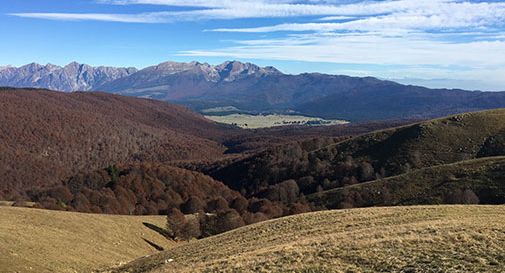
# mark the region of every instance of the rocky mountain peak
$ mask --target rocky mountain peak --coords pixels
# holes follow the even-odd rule
[[[52,64],[43,65],[36,63],[31,63],[18,68],[14,67],[7,69],[0,69],[0,85],[15,87],[28,87],[45,88],[63,91],[85,91],[92,90],[94,86],[120,78],[124,77],[136,72],[136,69],[128,68],[100,67],[93,67],[88,65],[75,62],[71,62],[63,67]]]
[[[25,71],[29,72],[34,73],[44,68],[45,67],[37,63],[31,63],[20,67],[19,69]]]
[[[49,71],[53,71],[58,69],[62,69],[61,68],[60,66],[49,63],[45,65],[45,69]]]
[[[11,68],[13,67],[11,65],[7,65],[5,66],[0,66],[0,71]]]
[[[164,62],[154,66],[145,69],[142,71],[149,73],[160,73],[163,75],[175,74],[184,72],[193,73],[204,77],[208,81],[216,82],[219,81],[232,81],[250,76],[261,76],[276,73],[280,73],[278,70],[272,67],[267,67],[263,68],[250,63],[244,63],[237,61],[228,61],[218,65],[211,65],[207,63],[202,63],[194,61],[188,63],[176,62],[172,62]]]
[[[164,62],[154,66],[148,67],[139,71],[135,68],[131,67],[127,68],[105,67],[107,66],[94,67],[86,64],[82,64],[74,61],[62,67],[54,64],[41,65],[37,63],[33,63],[20,67],[0,68],[0,85],[15,87],[32,87],[45,88],[63,91],[77,91],[100,90],[110,82],[135,74],[137,75],[133,78],[128,80],[129,84],[134,84],[140,78],[144,80],[148,79],[152,82],[163,82],[165,78],[175,76],[180,73],[195,79],[200,79],[209,82],[230,82],[250,77],[261,77],[272,74],[281,74],[281,72],[272,67],[260,67],[251,63],[244,63],[237,61],[228,61],[218,65],[212,65],[195,61],[186,63],[180,62]]]
[[[253,75],[254,76],[262,76],[274,73],[281,73],[276,69],[271,67],[267,67],[263,68],[251,63],[244,63],[237,61],[228,61],[216,66],[216,67],[221,77],[221,80],[226,81],[233,81],[245,77]]]

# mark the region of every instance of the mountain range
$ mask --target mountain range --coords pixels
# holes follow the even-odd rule
[[[63,66],[31,64],[17,68],[8,66],[0,69],[0,86],[45,88],[63,91],[103,91],[112,93],[174,102],[185,105],[198,112],[210,108],[232,106],[239,109],[234,112],[259,112],[294,113],[331,119],[344,119],[352,121],[399,119],[412,118],[419,119],[430,118],[470,111],[505,107],[505,92],[485,92],[454,89],[431,89],[423,87],[400,84],[371,77],[355,77],[314,73],[306,73],[295,75],[285,74],[273,67],[260,67],[254,64],[235,61],[228,61],[218,65],[195,62],[186,63],[166,62],[139,70],[131,68],[95,67],[83,64],[73,63]]]
[[[19,87],[26,87],[45,88],[60,91],[86,91],[93,90],[95,87],[119,78],[122,78],[138,71],[134,68],[120,68],[100,66],[101,67],[93,67],[89,65],[73,62],[63,67],[51,64],[43,65],[33,63],[18,67],[8,66],[0,67],[0,85],[4,86]]]

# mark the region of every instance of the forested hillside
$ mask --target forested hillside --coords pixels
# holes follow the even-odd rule
[[[0,199],[10,199],[34,187],[58,184],[61,180],[82,170],[98,169],[120,163],[144,161],[166,162],[171,160],[213,158],[224,153],[225,147],[213,140],[225,132],[233,129],[225,128],[209,121],[183,107],[152,100],[132,98],[101,93],[72,93],[68,94],[43,90],[1,89],[0,94],[0,175],[2,179],[0,186]]]
[[[314,193],[405,173],[411,170],[488,156],[505,155],[504,142],[505,136],[505,110],[491,110],[491,111],[463,114],[416,124],[362,135],[334,144],[319,140],[282,145],[245,158],[204,171],[216,179],[222,181],[233,189],[241,192],[247,196],[266,196],[273,187],[282,182],[294,180],[304,195]]]
[[[307,199],[315,204],[329,208],[367,207],[372,206],[390,206],[422,204],[505,204],[505,157],[487,157],[487,158],[477,159],[415,170],[400,175],[342,187],[309,195]]]
[[[22,199],[26,197],[25,191],[52,185],[57,185],[80,172],[98,170],[117,164],[151,162],[165,163],[182,162],[211,162],[225,157],[240,158],[242,152],[254,153],[259,150],[294,141],[324,136],[329,139],[365,132],[398,124],[407,121],[364,123],[352,124],[344,126],[332,126],[325,128],[309,127],[297,127],[254,130],[250,131],[214,123],[184,107],[154,100],[133,98],[103,93],[87,92],[64,93],[33,89],[16,89],[2,88],[0,92],[0,124],[0,174],[3,178],[0,188],[0,199]]]
[[[222,232],[248,224],[288,215],[311,211],[311,206],[302,198],[295,183],[285,183],[278,187],[278,193],[281,199],[272,198],[268,196],[264,198],[245,198],[239,193],[230,189],[222,183],[200,173],[161,164],[145,164],[140,164],[120,166],[112,166],[106,169],[77,175],[60,185],[27,192],[30,199],[36,202],[36,207],[49,209],[112,214],[147,215],[168,215],[174,223],[169,236],[188,239],[194,237],[198,238]],[[193,220],[189,220],[182,215],[190,215]]]

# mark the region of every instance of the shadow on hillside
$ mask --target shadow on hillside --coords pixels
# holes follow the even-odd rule
[[[142,238],[144,241],[154,248],[159,251],[164,251],[164,248],[161,246],[145,238]]]
[[[143,225],[152,230],[165,237],[165,238],[174,239],[174,237],[172,233],[168,230],[157,226],[153,224],[147,222],[143,222]]]

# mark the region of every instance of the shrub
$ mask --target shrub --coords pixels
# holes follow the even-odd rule
[[[194,217],[187,217],[186,215],[186,222],[184,226],[183,227],[183,231],[180,236],[180,239],[187,240],[189,240],[193,238],[200,238],[202,235],[200,220],[200,215],[198,214],[194,214],[196,215],[190,215]]]
[[[230,203],[230,207],[233,209],[234,209],[240,213],[242,213],[247,210],[249,203],[249,202],[246,198],[242,196],[238,196]]]
[[[239,213],[233,209],[229,209],[229,210],[224,211],[217,214],[216,225],[217,223],[216,229],[215,229],[217,233],[220,233],[228,231],[245,225],[245,223]]]
[[[117,167],[113,165],[110,165],[106,170],[110,177],[110,182],[109,182],[111,187],[115,187],[117,184],[119,176],[119,171]]]
[[[448,194],[448,195],[445,199],[447,203],[458,204],[478,204],[480,201],[478,197],[472,190],[468,189],[465,190],[457,189]]]
[[[201,212],[205,208],[205,204],[200,198],[193,196],[191,196],[181,207],[181,211],[185,214],[189,214]]]
[[[47,195],[55,199],[60,202],[67,204],[73,199],[73,195],[72,194],[67,187],[61,186],[59,186],[52,189],[48,190]]]
[[[297,214],[308,212],[312,211],[311,210],[310,206],[306,203],[295,203],[291,205],[290,209],[288,214],[292,215]]]
[[[217,198],[212,200],[207,203],[207,211],[212,212],[224,211],[228,209],[228,203],[223,197],[219,197]]]
[[[261,195],[265,198],[272,201],[278,201],[283,203],[288,204],[295,202],[298,198],[299,194],[299,189],[296,181],[292,180],[288,180],[283,182],[268,187],[268,189]]]
[[[167,230],[171,231],[173,239],[179,238],[183,238],[187,237],[184,233],[186,226],[187,222],[185,217],[179,209],[173,208],[168,212],[167,217]]]
[[[247,212],[247,211],[243,213],[242,217],[243,219],[246,224],[251,224],[259,222],[268,220],[269,219],[264,213],[260,212],[255,213]]]
[[[366,162],[362,162],[359,166],[359,175],[360,181],[367,181],[373,179],[374,177],[375,172],[373,167],[370,163]]]
[[[463,203],[466,204],[479,204],[480,201],[478,197],[472,190],[468,189],[463,192]]]
[[[257,200],[251,200],[249,208],[250,211],[254,213],[260,212],[265,214],[268,218],[275,218],[279,217],[283,215],[283,211],[282,207],[279,206],[279,204],[271,202],[270,200],[264,199],[259,199],[261,200],[255,199]]]

